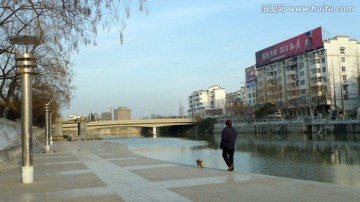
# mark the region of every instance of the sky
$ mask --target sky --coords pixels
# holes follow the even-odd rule
[[[215,0],[147,0],[148,15],[137,11],[136,5],[132,6],[130,18],[126,20],[126,28],[124,34],[124,44],[121,45],[118,31],[114,28],[109,32],[99,30],[97,37],[97,46],[81,46],[79,53],[72,53],[73,67],[75,75],[73,83],[76,87],[71,105],[68,109],[63,109],[61,115],[65,118],[71,114],[87,116],[91,113],[109,112],[119,107],[126,107],[132,110],[132,119],[143,118],[154,114],[164,116],[179,116],[180,106],[188,111],[188,98],[194,91],[205,90],[214,85],[219,85],[225,89],[226,93],[234,92],[244,86],[245,76],[245,69],[255,64],[255,52],[321,26],[323,30],[323,39],[334,37],[338,35],[346,35],[360,42],[360,0],[320,0],[316,1],[300,0],[254,0],[250,1],[230,0],[223,1]],[[315,12],[291,12],[292,6],[305,7],[312,7]],[[353,12],[328,12],[332,9],[344,9],[348,6]],[[270,10],[275,7],[279,10]]]

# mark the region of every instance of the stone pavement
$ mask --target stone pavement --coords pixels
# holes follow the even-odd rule
[[[99,201],[103,202],[114,201],[234,201],[319,201],[360,201],[360,188],[315,182],[268,176],[255,174],[236,172],[206,168],[200,169],[195,166],[183,165],[156,160],[137,155],[115,144],[102,141],[54,142],[51,153],[42,153],[34,154],[34,182],[30,184],[21,184],[21,158],[0,168],[0,201]]]

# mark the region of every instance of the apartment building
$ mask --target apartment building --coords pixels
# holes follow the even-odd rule
[[[107,121],[112,120],[112,112],[102,112],[101,115],[101,120]]]
[[[114,109],[114,120],[131,120],[131,110],[125,107],[118,107],[118,109]]]
[[[329,117],[333,115],[352,116],[360,105],[359,90],[359,63],[360,43],[357,41],[346,36],[338,36],[322,41],[322,29],[319,27],[315,29],[282,42],[257,52],[256,53],[256,69],[257,73],[256,94],[256,103],[261,105],[269,102],[275,104],[280,111],[286,116],[295,117],[303,116],[320,117],[325,116]]]
[[[226,93],[225,110],[226,116],[230,116],[237,117],[244,116],[244,115],[246,112],[246,94],[245,87],[240,87],[240,88],[238,91],[229,93]]]
[[[256,103],[256,76],[257,74],[255,65],[254,65],[247,68],[245,68],[246,85],[245,92],[246,95],[245,98],[247,106],[254,107],[255,107]]]
[[[189,97],[188,95],[189,107],[188,114],[192,117],[198,116],[202,117],[211,116],[219,116],[224,114],[225,112],[225,89],[218,85],[215,85],[210,87],[206,90],[202,90],[194,91]]]

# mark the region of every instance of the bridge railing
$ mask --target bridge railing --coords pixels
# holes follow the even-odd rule
[[[289,119],[291,120],[280,119],[270,120],[272,119],[267,120],[263,120],[257,121],[254,122],[254,125],[258,125],[275,124],[280,124],[278,125],[285,124],[287,125],[292,124],[297,124],[316,125],[327,125],[346,124],[360,124],[360,119],[358,118],[339,118],[330,120],[326,119],[311,119],[307,118],[305,119],[299,118],[301,119]]]
[[[195,123],[196,121],[196,120],[188,118],[183,118],[181,119],[179,118],[175,119],[146,119],[128,120],[121,120],[103,121],[96,121],[90,122],[89,121],[88,126],[99,125],[118,125],[118,124],[122,125],[141,124],[153,124],[172,123]]]

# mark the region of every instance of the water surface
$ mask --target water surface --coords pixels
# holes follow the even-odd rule
[[[359,142],[353,140],[338,140],[331,135],[311,137],[306,137],[302,134],[298,134],[282,136],[276,135],[256,136],[253,134],[240,134],[237,140],[237,148],[234,156],[235,160],[235,171],[247,172],[299,179],[331,183],[343,185],[360,187],[360,147]],[[204,161],[206,167],[226,170],[227,167],[221,155],[221,151],[218,146],[220,141],[220,134],[207,134],[193,139],[164,137],[150,138],[128,138],[110,139],[114,142],[128,145],[128,149],[140,155],[156,159],[172,162],[196,166],[196,159],[200,159]]]

